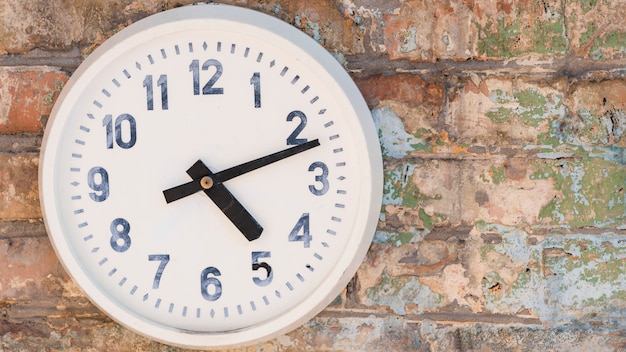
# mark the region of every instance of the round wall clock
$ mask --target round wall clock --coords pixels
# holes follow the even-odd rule
[[[369,111],[354,83],[336,60],[309,37],[284,22],[252,10],[224,5],[195,5],[166,11],[135,23],[105,42],[78,68],[59,97],[46,128],[41,155],[39,180],[42,208],[50,239],[66,270],[96,306],[118,322],[135,331],[165,343],[194,348],[225,348],[263,341],[300,326],[334,300],[355,273],[369,247],[378,220],[382,191],[382,164],[377,134]]]

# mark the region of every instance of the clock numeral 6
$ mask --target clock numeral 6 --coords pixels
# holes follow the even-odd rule
[[[107,149],[113,149],[114,145],[113,141],[115,141],[118,146],[124,149],[132,148],[135,144],[137,139],[137,130],[135,118],[129,114],[121,114],[115,119],[115,123],[113,123],[113,119],[111,114],[107,114],[102,121],[106,131],[106,139]]]
[[[201,283],[201,293],[204,299],[211,301],[215,301],[221,297],[222,291],[222,287],[221,283],[217,277],[221,276],[221,272],[217,268],[213,267],[206,267],[202,272],[200,277]],[[213,287],[211,291],[209,287]]]
[[[251,254],[252,258],[252,270],[257,271],[263,268],[266,272],[266,275],[264,279],[262,279],[259,277],[253,277],[253,282],[258,286],[266,286],[270,284],[273,278],[273,271],[271,267],[268,263],[264,262],[259,262],[259,258],[271,258],[271,252],[267,251],[254,252],[254,250]]]
[[[88,173],[88,186],[95,192],[90,192],[89,195],[91,199],[97,202],[103,202],[108,198],[109,194],[109,179],[107,171],[102,167],[97,166],[90,169]]]
[[[110,244],[112,249],[118,252],[123,252],[127,251],[130,247],[131,243],[131,239],[129,235],[130,229],[130,225],[128,221],[122,218],[117,218],[112,221],[110,226],[110,230],[112,234],[110,240]]]
[[[309,220],[309,213],[303,213],[294,227],[289,234],[288,239],[291,242],[299,242],[299,241],[303,242],[304,248],[309,248],[312,237],[310,233]]]

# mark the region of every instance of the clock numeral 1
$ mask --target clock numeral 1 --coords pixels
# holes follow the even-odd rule
[[[304,248],[309,248],[312,237],[310,233],[309,220],[309,213],[303,213],[299,219],[297,223],[289,234],[288,239],[291,242],[296,242],[300,241],[303,242]]]
[[[132,148],[135,144],[137,139],[137,130],[135,118],[129,114],[121,114],[115,119],[115,123],[113,123],[113,119],[111,114],[107,114],[102,121],[106,131],[106,139],[107,149],[113,149],[114,145],[114,139],[118,146],[124,149]]]
[[[90,169],[88,173],[88,186],[95,192],[90,192],[89,195],[91,199],[97,202],[103,202],[108,198],[109,194],[109,180],[107,171],[102,167],[97,166]]]
[[[271,267],[268,263],[264,262],[259,262],[260,258],[271,258],[271,252],[267,251],[263,251],[259,252],[251,252],[252,258],[252,270],[257,271],[263,268],[266,272],[265,278],[255,277],[252,278],[254,283],[258,286],[266,286],[270,284],[273,279],[273,271]]]
[[[157,269],[153,282],[153,289],[158,289],[160,284],[160,281],[164,270],[170,259],[170,256],[166,254],[152,254],[148,256],[148,260],[151,261],[160,261],[160,263]]]
[[[112,221],[110,226],[110,230],[112,234],[110,240],[110,244],[113,250],[117,252],[125,252],[130,248],[131,244],[131,239],[129,235],[130,229],[130,225],[128,221],[122,218],[117,218]]]
[[[215,67],[216,71],[202,88],[202,95],[224,94],[224,89],[220,88],[214,87],[215,84],[219,79],[223,73],[223,67],[221,63],[217,60],[213,59],[209,59],[203,63],[202,68],[203,71],[208,71],[210,67]],[[193,95],[200,95],[200,71],[199,60],[195,59],[197,60],[193,60],[189,67],[189,71],[192,72],[193,80]]]
[[[305,114],[301,111],[296,110],[289,113],[286,120],[289,122],[299,117],[300,121],[298,125],[291,134],[287,137],[286,141],[287,145],[298,145],[307,142],[307,138],[298,138],[299,134],[303,131],[307,124],[307,118]]]
[[[260,74],[259,72],[255,72],[251,78],[250,80],[250,84],[253,85],[254,89],[254,107],[256,108],[260,108],[261,106],[261,95],[260,88],[261,90],[260,81]]]
[[[146,88],[146,92],[147,110],[154,110],[154,103],[153,80],[153,75],[146,75],[142,85]],[[157,85],[160,87],[161,93],[161,110],[168,110],[168,96],[167,75],[162,74],[157,81]]]
[[[221,276],[221,272],[217,268],[213,267],[206,267],[202,272],[200,277],[201,283],[201,293],[204,298],[209,301],[215,301],[221,297],[222,291],[222,287],[221,283],[217,277]],[[209,287],[213,287],[212,291]],[[214,292],[212,293],[208,291]]]
[[[321,174],[315,176],[315,181],[321,183],[321,188],[318,188],[314,185],[310,185],[308,186],[311,193],[317,196],[320,196],[326,194],[329,188],[329,184],[328,177],[329,172],[328,168],[326,164],[322,162],[314,162],[309,166],[308,171],[311,172],[315,171],[317,169],[321,169]]]

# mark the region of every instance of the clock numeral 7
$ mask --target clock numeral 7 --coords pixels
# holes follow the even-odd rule
[[[146,92],[147,110],[154,110],[154,102],[153,79],[153,75],[146,75],[142,85],[146,88]],[[167,75],[162,74],[157,81],[157,85],[160,87],[161,93],[161,110],[168,110],[168,94]]]
[[[161,278],[164,270],[166,266],[169,262],[171,257],[167,254],[152,254],[148,256],[148,260],[151,261],[160,261],[160,263],[157,269],[153,282],[153,289],[158,289],[159,287]]]

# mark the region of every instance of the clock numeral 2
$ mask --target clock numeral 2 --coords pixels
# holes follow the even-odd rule
[[[137,139],[137,130],[135,118],[129,114],[121,114],[115,119],[115,123],[113,123],[113,119],[111,114],[107,114],[104,118],[102,124],[105,128],[106,132],[106,139],[107,149],[113,149],[114,145],[114,139],[118,146],[124,149],[132,148],[135,144]]]
[[[153,75],[146,75],[142,85],[146,88],[146,92],[147,110],[154,110],[154,102],[153,79]],[[168,110],[168,94],[167,75],[162,74],[157,81],[157,85],[160,87],[161,93],[161,110]]]
[[[220,88],[214,87],[215,84],[219,79],[223,73],[223,67],[221,63],[217,60],[213,59],[209,59],[203,63],[202,68],[203,71],[208,71],[210,67],[215,67],[216,71],[202,88],[202,95],[224,94],[224,89]],[[189,71],[192,72],[193,80],[193,95],[200,95],[200,71],[199,60],[195,59],[197,60],[193,60],[189,67]]]
[[[302,111],[296,110],[289,113],[286,119],[289,123],[294,120],[295,117],[301,119],[298,125],[291,134],[287,137],[286,141],[287,145],[298,145],[307,142],[307,138],[298,138],[299,134],[303,131],[307,124],[307,117]]]

